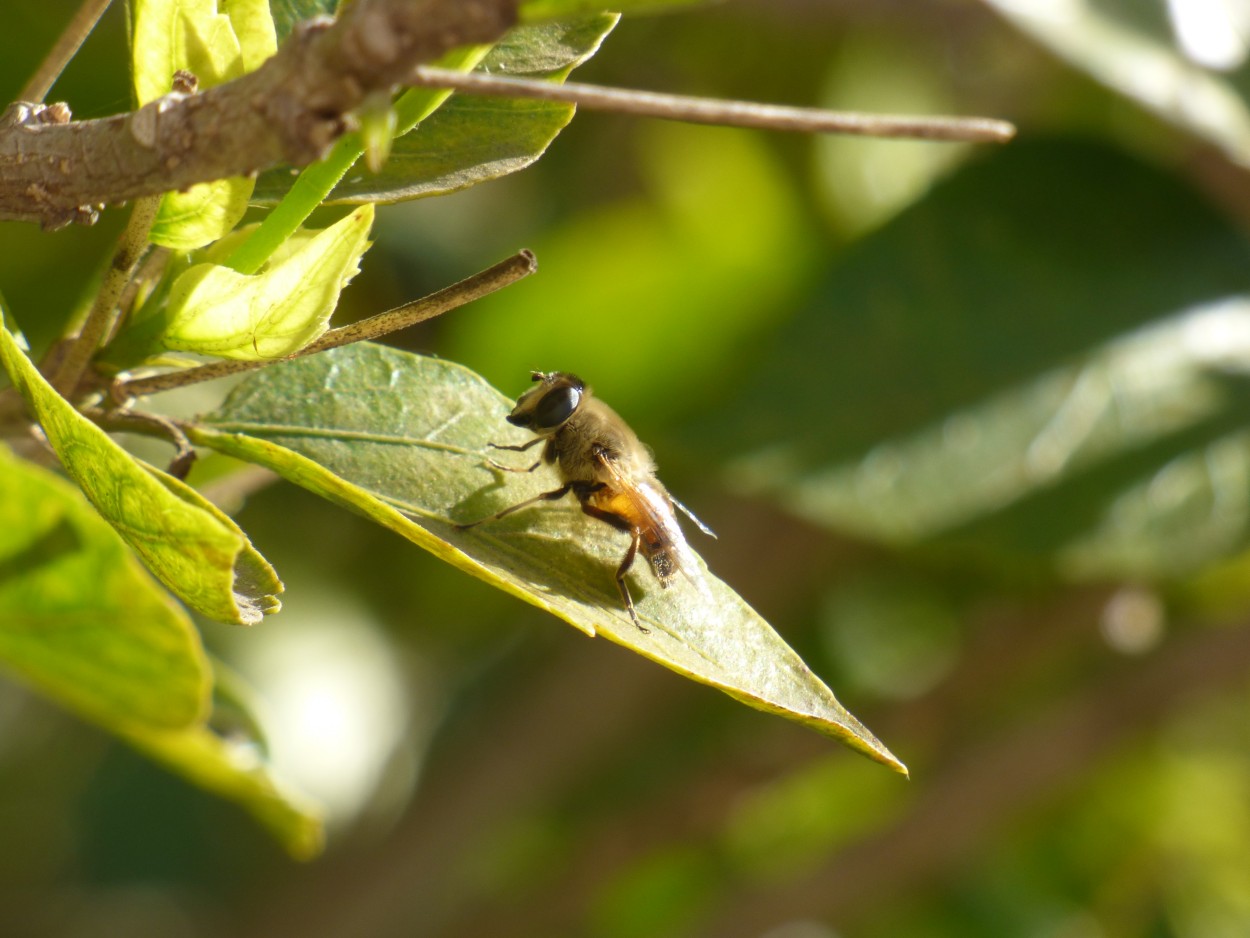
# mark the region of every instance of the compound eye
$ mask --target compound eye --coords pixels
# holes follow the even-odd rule
[[[544,396],[533,411],[532,424],[535,429],[554,429],[570,418],[580,403],[581,393],[577,388],[566,386],[552,390]]]

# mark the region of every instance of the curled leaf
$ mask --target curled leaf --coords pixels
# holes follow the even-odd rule
[[[357,273],[359,260],[369,245],[368,236],[373,217],[373,206],[363,206],[325,230],[292,238],[261,273],[249,275],[211,263],[196,264],[177,277],[170,291],[164,331],[158,342],[163,348],[245,360],[276,359],[298,351],[325,331],[343,286]]]

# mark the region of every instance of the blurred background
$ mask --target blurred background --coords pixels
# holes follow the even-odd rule
[[[1242,0],[739,0],[625,20],[576,79],[623,86],[851,109],[998,116],[1019,124],[1019,139],[1005,147],[795,137],[581,113],[532,169],[458,194],[385,208],[337,321],[371,314],[450,283],[524,246],[537,252],[540,275],[393,341],[468,364],[510,396],[523,390],[530,368],[577,370],[653,445],[665,484],[721,535],[692,543],[911,769],[910,783],[810,731],[749,709],[494,591],[368,523],[285,484],[262,485],[237,504],[239,521],[287,581],[284,612],[251,632],[203,622],[207,645],[251,684],[279,772],[327,806],[329,849],[314,863],[292,862],[241,810],[207,796],[7,680],[0,684],[0,935],[61,936],[594,936],[1217,938],[1250,934],[1250,552],[1250,174],[1250,4]],[[0,284],[34,346],[48,341],[87,293],[120,225],[112,211],[92,230],[0,225]],[[116,5],[55,91],[81,118],[128,108],[122,4]],[[77,4],[52,0],[5,10],[0,79],[11,98]]]

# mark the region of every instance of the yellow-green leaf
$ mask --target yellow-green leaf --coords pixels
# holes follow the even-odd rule
[[[373,206],[364,206],[330,227],[304,238],[291,239],[288,249],[274,255],[266,269],[249,276],[211,263],[197,264],[181,274],[170,289],[165,330],[159,341],[162,348],[207,354],[227,358],[250,360],[279,358],[298,351],[325,331],[341,290],[357,272],[359,259],[369,245],[368,236],[373,217]]]
[[[207,712],[211,678],[198,635],[184,611],[151,579],[122,541],[72,486],[51,472],[18,459],[0,445],[0,662],[11,672],[62,705],[115,732],[124,728],[169,731],[200,722]]]
[[[122,535],[155,576],[182,600],[205,616],[228,623],[253,624],[281,607],[276,595],[283,589],[275,573],[234,522],[183,483],[138,461],[77,411],[46,382],[5,329],[0,329],[0,362],[27,403],[65,467],[101,515]]]
[[[163,197],[149,236],[152,243],[181,252],[191,251],[217,240],[232,230],[245,213],[255,184],[254,179],[239,176],[195,185],[186,191],[169,193]]]
[[[322,840],[320,811],[274,778],[255,747],[219,738],[206,726],[213,675],[197,633],[185,611],[150,577],[124,543],[75,488],[54,473],[17,458],[0,445],[0,667],[36,691],[118,737],[195,784],[241,805],[274,833],[294,857],[307,858],[319,852]]]
[[[195,75],[201,90],[238,77],[256,67],[277,49],[272,19],[263,0],[235,0],[223,3],[219,13],[217,0],[135,0],[133,65],[136,99],[141,106],[171,91],[174,72],[184,69]],[[153,243],[185,252],[205,245],[231,231],[244,214],[254,186],[254,180],[245,176],[199,184],[186,192],[166,193],[150,236]]]

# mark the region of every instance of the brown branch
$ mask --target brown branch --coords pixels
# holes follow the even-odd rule
[[[283,163],[301,167],[319,158],[348,128],[348,116],[372,91],[388,91],[413,73],[414,68],[460,45],[495,41],[515,22],[517,0],[359,0],[347,6],[338,20],[315,19],[298,27],[278,53],[253,72],[197,95],[169,94],[131,113],[98,120],[68,122],[68,113],[52,117],[39,108],[17,103],[0,116],[0,220],[37,221],[48,227],[94,220],[99,206],[186,188],[196,183],[252,173]]]
[[[532,251],[522,250],[503,261],[434,293],[358,322],[328,331],[296,353],[282,358],[263,360],[222,360],[191,368],[118,382],[110,392],[114,400],[121,403],[129,399],[166,391],[257,369],[361,341],[375,339],[436,317],[503,288],[535,272],[538,266]]]
[[[710,99],[647,91],[606,87],[568,82],[561,84],[524,78],[460,72],[425,66],[418,68],[408,83],[429,87],[453,89],[464,93],[568,102],[582,107],[683,122],[809,133],[832,133],[866,136],[966,142],[1008,142],[1016,133],[1015,127],[1006,121],[984,118],[871,114],[742,101]]]

